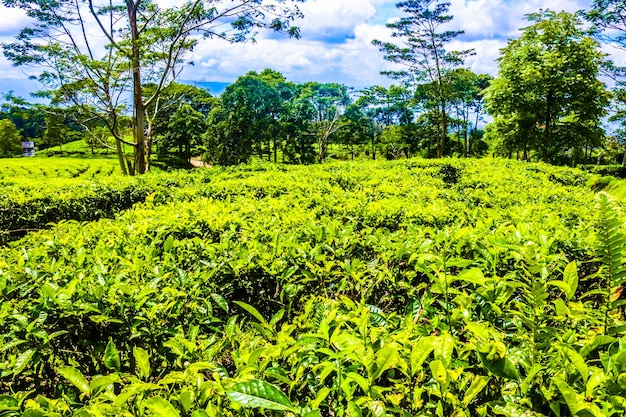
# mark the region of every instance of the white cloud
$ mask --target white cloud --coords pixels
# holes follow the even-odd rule
[[[466,38],[477,39],[503,38],[518,37],[519,29],[528,25],[528,21],[523,20],[525,15],[538,12],[542,8],[559,12],[564,11],[572,13],[590,6],[588,1],[580,0],[550,0],[549,4],[544,0],[528,0],[524,1],[512,0],[451,0],[450,13],[455,17],[451,25],[456,29],[464,30]]]
[[[314,37],[320,33],[341,31],[344,32],[352,32],[355,27],[363,22],[368,20],[375,16],[377,10],[372,1],[362,0],[309,0],[301,5],[300,9],[304,14],[305,18],[300,25],[303,37]]]
[[[26,14],[20,9],[16,8],[10,8],[0,5],[0,35],[14,34],[24,27],[29,24],[30,20]]]
[[[309,0],[299,5],[306,17],[301,21],[294,22],[301,28],[302,40],[297,40],[264,32],[258,35],[256,44],[230,44],[215,39],[201,40],[191,59],[196,65],[187,67],[182,75],[184,79],[203,81],[231,82],[248,71],[269,68],[282,72],[288,79],[299,82],[310,81],[341,82],[351,86],[362,87],[377,84],[389,85],[392,81],[378,73],[391,65],[383,59],[383,54],[370,42],[374,39],[391,40],[390,32],[383,24],[400,14],[394,5],[397,0]],[[592,0],[473,0],[450,0],[452,4],[450,12],[454,17],[451,27],[465,30],[466,34],[451,42],[450,49],[476,49],[476,55],[469,58],[466,63],[473,71],[495,75],[500,48],[504,47],[508,38],[519,36],[519,28],[529,25],[524,19],[524,14],[537,12],[541,7],[572,12],[590,6]],[[22,11],[0,7],[0,36],[4,33],[13,35],[28,22]],[[0,78],[25,78],[20,69],[12,68],[4,58],[0,58]],[[626,53],[620,51],[618,62],[626,64]],[[162,4],[181,4],[174,0],[157,0]]]

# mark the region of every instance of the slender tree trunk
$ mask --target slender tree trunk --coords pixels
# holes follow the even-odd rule
[[[626,166],[626,151],[625,151],[623,156],[622,165],[622,166]]]
[[[118,163],[119,161],[121,171],[123,175],[128,175],[128,171],[127,171],[122,147],[122,143],[119,138],[115,137],[116,147],[116,151],[118,158]]]
[[[277,141],[275,138],[273,141],[274,163],[276,164],[277,162],[277,148],[278,146]]]
[[[437,158],[441,158],[443,157],[447,140],[448,120],[446,109],[446,101],[442,99],[441,102],[441,130],[439,134],[440,136],[438,146]]]
[[[546,105],[546,115],[544,137],[543,152],[543,162],[550,162],[549,152],[549,148],[551,143],[552,137],[552,109],[553,93],[549,92],[547,96]]]
[[[132,0],[126,0],[131,30],[132,43],[131,52],[131,65],[133,81],[133,94],[135,121],[134,132],[134,172],[138,174],[144,174],[146,171],[146,147],[145,128],[146,122],[142,88],[141,69],[139,41],[139,29],[137,25],[137,8]]]

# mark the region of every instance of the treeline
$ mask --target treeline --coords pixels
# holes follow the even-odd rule
[[[626,121],[626,93],[621,81],[626,71],[614,65],[602,51],[602,43],[626,45],[626,15],[619,1],[595,1],[591,9],[574,14],[544,10],[526,16],[528,21],[520,37],[509,41],[498,60],[499,74],[496,79],[467,70],[465,62],[474,50],[450,50],[451,43],[464,32],[446,30],[451,19],[448,2],[437,0],[414,0],[397,3],[400,18],[388,24],[394,42],[373,41],[387,60],[395,64],[396,70],[384,72],[395,82],[389,87],[374,86],[357,91],[339,83],[291,82],[278,72],[269,69],[240,76],[220,97],[212,97],[206,90],[174,82],[184,62],[178,58],[193,49],[194,42],[171,45],[179,55],[157,53],[157,45],[167,45],[168,32],[153,28],[163,42],[146,47],[145,55],[135,56],[123,48],[124,43],[115,42],[102,59],[71,61],[81,44],[67,50],[51,30],[56,21],[42,19],[61,10],[41,11],[41,28],[35,33],[59,48],[43,47],[38,43],[24,43],[35,35],[26,29],[16,43],[3,45],[5,55],[19,65],[63,63],[62,77],[46,71],[41,78],[50,88],[39,94],[50,98],[51,106],[34,106],[10,96],[3,107],[0,119],[12,121],[0,123],[0,153],[7,155],[18,149],[5,143],[16,142],[16,128],[23,137],[36,138],[40,147],[54,146],[83,135],[93,150],[107,146],[116,152],[123,173],[143,173],[150,168],[152,154],[189,156],[201,154],[211,164],[229,165],[245,162],[254,155],[271,161],[293,163],[322,162],[331,156],[349,158],[362,154],[372,158],[393,158],[415,155],[428,157],[459,156],[478,156],[488,152],[513,158],[563,164],[626,160],[626,129],[612,129]],[[141,16],[125,16],[120,10],[101,10],[112,18],[141,20]],[[608,74],[618,81],[612,92],[599,77]],[[186,16],[194,11],[185,7],[168,9],[174,15]],[[248,33],[246,25],[231,41],[242,41]],[[182,25],[179,29],[190,37],[196,28]],[[132,36],[121,28],[114,33],[121,39]],[[266,28],[282,31],[288,27],[268,24]],[[607,115],[613,124],[607,133],[605,122]],[[127,68],[139,65],[130,75]]]
[[[208,90],[191,85],[173,83],[162,94],[158,116],[149,122],[154,149],[159,156],[174,155],[188,159],[193,155],[202,155],[207,163],[229,165],[247,162],[253,156],[276,162],[303,164],[322,162],[328,158],[349,158],[362,157],[395,159],[414,155],[437,156],[436,138],[432,134],[432,114],[421,111],[423,104],[407,86],[375,86],[357,91],[342,84],[309,82],[300,84],[289,81],[279,72],[267,69],[259,73],[251,72],[240,77],[218,97],[213,97]],[[16,144],[18,150],[20,140],[35,140],[40,149],[55,147],[63,153],[63,144],[82,138],[90,145],[91,152],[114,147],[114,142],[96,118],[88,123],[80,108],[34,105],[11,95],[6,95],[0,118],[13,123],[22,134]],[[451,90],[451,138],[445,153],[476,157],[485,153],[488,145],[482,140],[483,130],[479,127],[484,118],[483,89],[489,84],[490,76],[460,69],[448,74]],[[132,119],[123,117],[118,123],[132,136]],[[331,144],[338,152],[329,154]]]
[[[338,145],[343,158],[352,158],[361,153],[373,158],[382,157],[390,159],[418,154],[435,157],[437,144],[430,132],[429,112],[419,112],[420,102],[407,86],[392,86],[388,88],[377,86],[354,92],[342,84],[309,82],[300,84],[287,81],[279,72],[265,69],[262,73],[251,72],[241,77],[226,90],[216,102],[207,119],[207,132],[203,135],[207,161],[223,165],[245,162],[252,154],[273,162],[305,163],[322,162],[329,157],[329,144]],[[482,119],[483,97],[481,92],[487,85],[489,77],[462,69],[449,74],[456,88],[454,99],[450,101],[455,117],[451,119],[452,133],[448,151],[463,155],[478,155],[487,150],[477,123]]]

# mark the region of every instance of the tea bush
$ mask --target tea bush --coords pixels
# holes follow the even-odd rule
[[[60,209],[58,223],[0,248],[0,416],[244,416],[251,415],[362,416],[515,416],[624,415],[626,408],[624,377],[626,369],[622,288],[626,281],[625,236],[622,208],[605,195],[596,196],[584,186],[590,177],[581,171],[500,160],[463,160],[340,163],[308,167],[257,166],[157,175],[128,181],[129,187],[140,187],[145,194],[129,209],[89,223],[62,219],[66,212]],[[115,181],[101,187],[121,187]]]

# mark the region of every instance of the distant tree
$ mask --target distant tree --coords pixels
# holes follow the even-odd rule
[[[486,105],[495,120],[487,132],[488,137],[499,136],[501,145],[510,153],[521,151],[526,159],[530,150],[536,150],[543,161],[554,162],[558,154],[570,148],[576,154],[586,141],[597,139],[601,119],[605,114],[609,96],[604,84],[598,80],[599,71],[605,61],[597,42],[585,34],[578,17],[564,12],[558,13],[547,10],[540,13],[531,14],[527,16],[532,25],[524,29],[521,38],[510,41],[502,51],[502,55],[499,59],[499,75],[486,90]]]
[[[0,121],[0,155],[11,157],[20,154],[21,150],[21,138],[20,133],[13,122],[5,119]]]
[[[158,100],[154,101],[147,109],[146,126],[147,135],[153,138],[151,143],[158,146],[158,153],[165,156],[172,146],[178,148],[178,152],[182,156],[184,152],[181,146],[185,148],[185,139],[181,142],[177,139],[183,139],[179,132],[172,132],[172,129],[177,130],[181,127],[177,122],[171,124],[176,113],[183,114],[193,111],[199,113],[206,119],[217,99],[212,96],[208,90],[193,85],[174,83],[167,86],[160,95]],[[152,95],[154,89],[158,87],[153,84],[145,85],[144,92],[147,96]],[[206,130],[206,124],[204,120],[199,126]],[[194,113],[194,118],[200,117]]]
[[[609,117],[609,121],[619,123],[619,126],[613,135],[614,143],[623,150],[623,156],[621,162],[623,166],[626,166],[626,88],[619,86],[614,91],[613,111],[614,110],[613,114]]]
[[[202,143],[202,136],[206,131],[206,116],[192,107],[192,105],[186,103],[179,106],[171,116],[167,125],[167,129],[163,137],[161,146],[164,150],[174,146],[178,148],[178,155],[190,161],[192,154],[192,149]]]
[[[45,105],[31,103],[21,97],[15,96],[11,91],[2,97],[2,103],[0,106],[0,119],[7,119],[12,121],[20,132],[23,138],[34,141],[42,137],[45,126],[45,122],[47,109]]]
[[[219,101],[219,108],[212,112],[209,121],[210,127],[206,137],[208,142],[209,152],[212,156],[212,162],[229,165],[235,163],[246,162],[254,150],[262,157],[264,143],[270,143],[277,133],[280,115],[283,109],[283,103],[279,90],[261,77],[255,72],[249,72],[227,87]],[[269,144],[267,148],[268,159],[271,158],[271,149]]]
[[[355,150],[355,146],[357,147],[370,142],[373,136],[377,134],[378,127],[374,119],[368,115],[364,108],[357,103],[353,103],[346,107],[346,109],[342,117],[341,128],[337,133],[337,141],[348,148],[352,159],[354,159]]]
[[[410,90],[405,86],[392,85],[388,88],[377,86],[373,86],[360,91],[360,96],[357,100],[356,104],[361,107],[366,114],[370,117],[374,124],[370,130],[371,134],[371,157],[376,160],[377,141],[381,139],[380,135],[386,128],[397,125],[398,129],[394,129],[394,137],[401,137],[405,148],[405,152],[411,153],[416,150],[417,141],[417,137],[413,136],[414,120],[414,97]]]
[[[485,74],[477,74],[470,70],[462,68],[459,68],[446,74],[446,83],[449,87],[450,91],[452,113],[455,117],[453,122],[456,126],[456,134],[461,142],[462,146],[461,154],[469,157],[472,153],[472,138],[477,138],[478,125],[484,114],[484,100],[483,91],[489,86],[492,76]]]
[[[59,150],[63,152],[62,145],[65,143],[69,142],[69,130],[65,124],[65,117],[62,112],[52,110],[48,112],[46,119],[46,128],[43,135],[43,143],[48,147],[59,146]]]
[[[332,137],[344,124],[342,116],[346,108],[351,102],[346,85],[335,83],[328,83],[308,82],[302,86],[300,98],[307,101],[313,109],[313,118],[311,122],[311,130],[316,140],[317,150],[317,161],[322,162],[328,157],[328,145]]]
[[[449,122],[448,107],[451,99],[446,81],[446,74],[462,65],[465,57],[474,52],[470,50],[462,51],[447,51],[446,46],[454,39],[463,33],[463,31],[452,31],[443,29],[454,17],[448,14],[450,2],[438,0],[409,0],[398,2],[395,6],[405,14],[386,26],[393,30],[392,36],[398,39],[399,43],[376,41],[372,42],[385,54],[385,59],[391,62],[403,65],[405,70],[383,72],[395,79],[404,79],[411,87],[423,83],[430,86],[422,90],[426,93],[423,97],[437,127],[436,133],[437,157],[443,156],[446,146]]]
[[[315,148],[316,140],[315,136],[311,132],[311,127],[315,113],[315,109],[310,101],[300,95],[301,85],[296,85],[294,91],[294,98],[285,102],[285,108],[280,120],[281,126],[281,132],[284,138],[283,156],[287,162],[305,164],[315,163],[316,158],[316,152]]]

